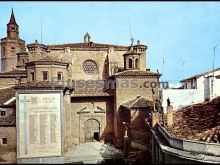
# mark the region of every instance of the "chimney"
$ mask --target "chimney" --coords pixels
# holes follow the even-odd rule
[[[173,106],[171,105],[170,104],[167,108],[167,126],[168,128],[172,126],[173,124]]]
[[[84,35],[84,43],[89,43],[90,42],[90,38],[91,38],[88,32]]]

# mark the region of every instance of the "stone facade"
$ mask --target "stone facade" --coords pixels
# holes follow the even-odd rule
[[[1,40],[1,72],[5,72],[10,71],[16,69],[17,63],[17,53],[18,53],[25,50],[25,41],[19,38],[19,27],[16,22],[13,11],[12,9],[12,12],[10,20],[8,24],[7,25],[7,37],[2,39]]]
[[[4,55],[2,59],[3,72],[0,75],[1,86],[15,85],[22,86],[27,90],[33,90],[33,88],[51,88],[51,81],[53,85],[61,84],[63,92],[64,102],[64,150],[66,151],[74,145],[95,140],[114,143],[116,147],[123,147],[123,130],[122,119],[119,114],[119,110],[123,104],[139,96],[143,98],[148,102],[152,102],[152,96],[154,92],[157,97],[158,93],[158,84],[160,73],[151,72],[150,69],[146,69],[146,58],[147,46],[141,45],[139,41],[136,45],[124,46],[95,43],[91,41],[91,37],[87,32],[84,38],[84,42],[80,43],[51,45],[45,45],[36,41],[27,45],[27,52],[24,48],[26,43],[19,39],[19,32],[17,29],[16,36],[12,38],[17,42],[12,61],[10,51],[5,49]],[[139,115],[132,119],[132,123],[136,126],[141,125],[144,121],[147,112],[138,112]],[[5,47],[4,44],[8,43],[10,36],[1,40],[2,48]],[[78,82],[78,86],[65,86],[70,81]],[[105,85],[110,82],[120,86],[111,88]],[[93,86],[82,86],[82,83],[88,83],[89,79]],[[15,21],[14,15],[12,12],[12,22],[14,26],[18,26]],[[96,86],[98,81],[104,82],[104,86]],[[10,68],[5,67],[9,65],[6,61],[10,62]],[[16,65],[18,67],[13,70]],[[11,48],[8,45],[7,49]]]
[[[16,127],[0,127],[0,140],[2,140],[2,138],[7,138],[8,143],[6,144],[2,144],[1,142],[0,147],[1,148],[16,148]]]
[[[112,109],[113,107],[112,100],[111,96],[103,97],[78,97],[74,96],[70,99],[71,95],[66,94],[64,97],[65,107],[65,150],[69,147],[75,144],[83,143],[90,140],[86,136],[89,131],[87,127],[87,123],[89,120],[92,121],[97,121],[98,131],[99,132],[98,139],[102,141],[109,142],[113,136],[113,120]]]

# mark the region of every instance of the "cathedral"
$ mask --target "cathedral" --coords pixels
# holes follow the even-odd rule
[[[123,148],[123,138],[125,134],[125,123],[129,124],[129,136],[137,140],[144,136],[143,129],[145,129],[145,119],[149,112],[155,109],[155,100],[158,96],[158,83],[161,75],[157,72],[152,72],[147,66],[147,46],[142,44],[138,41],[127,46],[109,44],[105,44],[93,42],[91,37],[88,32],[82,37],[82,42],[78,43],[56,44],[45,45],[36,40],[32,43],[26,44],[25,40],[21,39],[19,35],[20,29],[12,9],[11,17],[7,25],[7,36],[1,39],[1,61],[0,84],[0,109],[1,113],[0,120],[0,138],[7,144],[5,147],[13,147],[18,149],[17,138],[19,132],[17,124],[18,114],[17,94],[20,91],[30,91],[34,92],[43,91],[48,93],[54,90],[58,90],[62,91],[62,122],[61,126],[63,138],[62,143],[63,153],[73,146],[87,142],[91,142],[95,140],[113,144],[117,148]]]

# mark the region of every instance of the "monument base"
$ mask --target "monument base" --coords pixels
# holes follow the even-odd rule
[[[60,157],[48,157],[32,158],[21,158],[17,159],[17,164],[64,164],[64,157],[62,156],[58,156]]]

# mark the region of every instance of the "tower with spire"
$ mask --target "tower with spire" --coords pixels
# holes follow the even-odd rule
[[[19,26],[16,22],[16,20],[14,14],[13,9],[12,7],[12,11],[9,23],[7,25],[7,37],[13,39],[19,39]]]
[[[7,25],[7,35],[6,37],[1,39],[1,72],[6,72],[11,71],[16,69],[17,63],[17,53],[24,51],[25,51],[25,41],[19,38],[19,26],[16,21],[13,9],[12,7],[11,15],[10,19]]]

